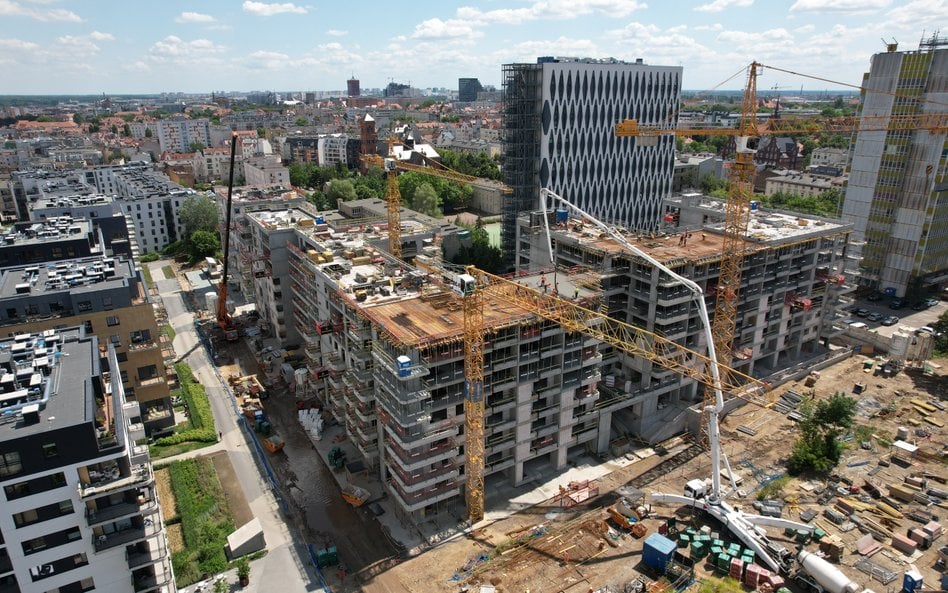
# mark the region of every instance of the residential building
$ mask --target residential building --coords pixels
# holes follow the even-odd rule
[[[849,163],[849,150],[844,148],[839,148],[821,147],[813,150],[810,157],[810,166],[813,167],[825,166],[834,167],[845,170]]]
[[[508,64],[503,66],[504,181],[513,191],[506,199],[502,227],[502,247],[507,261],[512,265],[521,246],[516,243],[518,215],[539,207],[539,189],[546,188],[569,199],[598,218],[627,228],[651,230],[658,227],[662,199],[669,194],[672,181],[675,143],[673,135],[662,135],[649,142],[634,138],[616,138],[615,123],[625,119],[636,119],[642,124],[671,129],[675,128],[680,96],[681,68],[622,62],[611,59],[539,58],[536,64]]]
[[[195,152],[193,163],[194,172],[196,180],[205,183],[217,180],[227,181],[229,177],[230,167],[230,151],[229,147],[223,147],[219,148],[206,148],[200,151]],[[235,177],[242,174],[242,163],[235,165]]]
[[[345,134],[334,134],[330,135],[321,135],[318,139],[318,164],[321,166],[332,166],[339,165],[348,166],[348,155],[347,151],[348,139]]]
[[[948,183],[944,176],[948,147],[945,128],[920,130],[891,129],[885,132],[858,132],[851,150],[850,178],[842,208],[842,217],[854,225],[854,236],[861,246],[861,285],[901,296],[916,286],[938,287],[948,282]],[[948,88],[948,39],[935,35],[923,42],[917,51],[891,51],[873,55],[869,73],[864,78],[859,114],[864,118],[946,112],[944,88]]]
[[[847,177],[822,175],[811,173],[801,173],[797,171],[782,170],[775,172],[776,174],[767,178],[765,182],[765,195],[770,196],[777,193],[789,194],[808,197],[822,194],[832,190],[845,191]]]
[[[116,367],[128,399],[138,406],[137,415],[143,419],[145,431],[149,434],[172,427],[174,422],[166,371],[153,304],[138,270],[131,259],[110,257],[101,254],[0,267],[0,334],[14,335],[59,328],[65,325],[81,325],[87,333],[98,335],[103,353],[110,344],[116,352],[118,363]]]
[[[351,78],[347,80],[347,93],[348,97],[359,97],[361,93],[360,88],[360,79]]]
[[[196,144],[206,147],[210,145],[209,120],[205,119],[190,119],[178,116],[157,121],[157,136],[161,152],[167,151],[183,153],[192,151],[192,146]]]
[[[245,184],[254,187],[290,187],[289,169],[283,165],[279,157],[274,155],[255,157],[244,160],[244,166]]]
[[[763,136],[759,141],[754,157],[754,163],[769,168],[780,168],[798,170],[802,168],[803,159],[796,141],[792,138],[788,137]],[[720,156],[726,160],[732,160],[736,152],[736,136],[731,136],[721,149]]]
[[[477,102],[478,94],[483,88],[478,78],[459,78],[458,83],[458,102]]]
[[[104,358],[97,339],[74,327],[16,336],[2,341],[0,356],[3,421],[0,425],[0,485],[3,489],[3,510],[0,514],[2,589],[14,593],[79,593],[92,590],[107,593],[174,593],[176,589],[169,550],[147,446],[135,444],[145,437],[136,403],[127,401],[121,383],[112,381],[105,368],[118,368],[116,353],[111,347]]]

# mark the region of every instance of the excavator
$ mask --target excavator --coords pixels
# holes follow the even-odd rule
[[[217,324],[222,331],[226,341],[233,342],[238,341],[239,333],[236,324],[227,309],[227,298],[228,290],[227,286],[228,276],[232,198],[234,178],[236,148],[238,138],[237,134],[232,134],[230,157],[230,166],[226,204],[223,261],[222,274],[218,289],[217,314]]]

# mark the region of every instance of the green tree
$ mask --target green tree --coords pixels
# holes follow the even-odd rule
[[[828,471],[838,463],[843,451],[843,445],[840,439],[852,426],[856,410],[856,400],[841,393],[837,393],[827,399],[816,402],[806,401],[801,405],[799,411],[802,417],[799,424],[800,436],[794,445],[787,465],[789,473],[795,475],[808,471],[813,471],[823,473]]]
[[[110,155],[109,158],[110,162],[121,160],[124,158],[124,154],[119,150],[113,150]]]
[[[51,122],[55,121],[53,117],[51,116],[46,115],[42,115],[38,117],[37,117],[36,121],[39,122]]]
[[[934,351],[940,356],[944,356],[948,355],[948,311],[944,312],[936,322],[931,325],[935,331],[936,329]]]
[[[127,123],[123,125],[122,135],[126,137],[131,137],[132,134],[128,123]]]
[[[295,121],[295,125],[298,126],[305,126],[309,124],[309,121],[304,117],[298,117]]]
[[[195,152],[200,151],[206,148],[206,147],[203,143],[199,142],[192,142],[189,146],[190,152]]]
[[[456,255],[451,259],[451,263],[462,265],[474,265],[480,269],[496,274],[504,273],[504,264],[501,250],[490,245],[489,236],[486,230],[479,221],[471,231],[471,245],[462,245]],[[460,225],[469,228],[465,225]]]
[[[145,137],[149,138],[153,136],[153,134],[150,128],[146,128],[144,133]]]
[[[338,202],[355,200],[358,196],[352,182],[347,179],[334,179],[329,185],[326,195],[329,204],[331,204],[330,208],[335,208]]]
[[[216,232],[203,230],[199,230],[191,234],[187,242],[187,249],[192,261],[198,261],[206,257],[212,256],[218,252],[221,248],[220,239]]]
[[[185,229],[185,237],[189,237],[198,231],[205,231],[216,233],[218,225],[218,212],[216,202],[211,198],[204,195],[190,195],[181,205],[179,209],[179,217]]]
[[[113,124],[110,129],[112,134],[116,134],[116,136],[119,132],[117,125]]]
[[[442,215],[440,205],[440,199],[437,192],[430,183],[423,183],[415,189],[411,202],[411,208],[416,211],[439,219]]]

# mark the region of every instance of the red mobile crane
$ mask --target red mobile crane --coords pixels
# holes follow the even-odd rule
[[[226,340],[230,342],[238,341],[239,335],[238,331],[233,319],[227,310],[227,290],[229,255],[231,217],[236,148],[238,136],[235,132],[232,136],[230,155],[230,166],[226,206],[224,233],[223,269],[218,291],[217,314],[217,323],[223,332]]]

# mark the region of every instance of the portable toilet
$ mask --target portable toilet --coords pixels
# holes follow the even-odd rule
[[[565,224],[568,219],[568,212],[566,208],[560,207],[555,210],[555,220],[557,224]]]
[[[912,593],[922,589],[923,582],[923,578],[920,572],[916,567],[904,572],[902,592],[905,593]]]
[[[408,356],[402,355],[396,358],[398,373],[398,377],[406,377],[410,376],[412,363],[411,364],[411,360]]]

